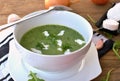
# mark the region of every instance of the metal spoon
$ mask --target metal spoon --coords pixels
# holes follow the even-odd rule
[[[17,21],[7,24],[0,26],[0,31],[1,31],[14,25],[22,22],[35,17],[42,15],[54,10],[62,11],[65,10],[69,11],[72,10],[72,9],[66,6],[63,6],[59,5],[57,6],[53,6],[51,7],[47,10],[42,13],[38,13],[29,17],[23,18]]]

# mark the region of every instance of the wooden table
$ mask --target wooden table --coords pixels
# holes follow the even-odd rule
[[[0,0],[0,25],[5,24],[7,20],[8,15],[12,13],[15,13],[21,16],[22,17],[30,13],[35,11],[44,9],[44,0]],[[119,2],[120,0],[110,0],[109,3],[103,6],[99,6],[94,4],[89,0],[71,0],[71,4],[70,6],[74,11],[75,12],[79,14],[87,19],[88,19],[87,14],[88,14],[93,18],[96,20],[100,20],[99,19],[103,14],[111,5],[112,2]],[[110,51],[100,59],[100,63],[102,68],[102,72],[101,75],[100,75],[95,79],[91,81],[101,81],[101,79],[105,77],[108,71],[112,69],[113,67],[114,69],[111,74],[110,79],[109,81],[120,81],[120,61],[117,57],[112,50]],[[115,37],[114,35],[113,40],[120,40],[120,35],[116,36]],[[89,21],[93,27],[94,28],[96,28],[94,24],[92,23],[94,22]]]

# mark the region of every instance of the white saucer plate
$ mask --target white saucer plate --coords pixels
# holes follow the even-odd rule
[[[90,49],[87,54],[84,60],[86,61],[84,61],[84,65],[83,67],[80,71],[76,73],[76,75],[66,78],[59,80],[57,80],[57,81],[89,81],[95,78],[100,75],[102,71],[101,68],[101,67],[99,63],[98,54],[96,49],[93,43],[92,42]],[[11,41],[10,45],[10,49],[8,61],[9,70],[12,77],[15,81],[29,81],[27,80],[31,77],[28,76],[30,72],[27,68],[26,69],[22,61],[20,54],[17,50],[14,44],[14,41],[15,40]],[[56,81],[56,80],[47,80],[49,79],[44,78],[45,81]]]

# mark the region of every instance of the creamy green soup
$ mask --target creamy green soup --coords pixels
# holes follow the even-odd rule
[[[69,54],[69,53],[79,49],[85,45],[85,41],[82,35],[76,31],[72,29],[65,26],[60,25],[48,24],[50,25],[45,25],[36,27],[30,30],[24,34],[20,41],[20,44],[27,49],[37,53],[48,55],[54,55],[65,54]]]

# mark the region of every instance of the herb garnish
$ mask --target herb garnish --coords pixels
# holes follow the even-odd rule
[[[120,51],[120,41],[115,41],[114,45],[113,43],[113,48],[112,49],[113,51],[120,60],[119,49]]]
[[[36,76],[36,73],[33,73],[31,70],[29,76],[32,78],[27,81],[46,81],[42,79],[41,79]]]
[[[109,70],[105,78],[104,78],[100,81],[109,81],[110,75],[113,70],[112,68],[111,70]]]
[[[64,52],[68,49],[71,49],[71,45],[68,43],[64,44],[62,46],[63,53]]]
[[[56,40],[58,39],[57,35],[53,34],[50,34],[49,38],[54,45],[58,45],[57,44]]]
[[[113,45],[112,49],[113,51],[120,60],[119,49],[120,51],[120,41],[115,41],[115,43]],[[113,70],[112,68],[111,70],[109,70],[105,78],[100,81],[109,81],[110,75]]]
[[[42,45],[39,41],[36,46],[36,47],[38,50],[42,50],[44,48],[43,43]]]

